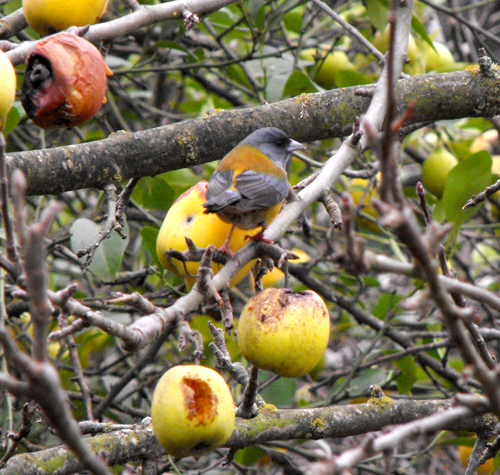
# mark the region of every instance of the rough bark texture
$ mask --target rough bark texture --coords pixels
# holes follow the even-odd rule
[[[356,95],[357,90],[371,91],[373,85],[333,90],[324,93],[306,94],[273,104],[244,109],[218,111],[207,117],[133,133],[120,132],[100,141],[43,150],[8,154],[9,174],[15,168],[20,168],[28,178],[28,193],[32,195],[53,194],[84,188],[102,188],[109,183],[119,183],[134,177],[153,176],[163,172],[189,167],[221,158],[242,139],[254,130],[266,126],[279,126],[294,139],[305,142],[347,135],[355,118],[361,116],[369,106],[370,98]],[[425,75],[399,81],[398,88],[399,113],[413,102],[415,109],[409,122],[414,123],[428,121],[457,119],[467,117],[492,117],[500,114],[500,79],[483,77],[476,67],[461,72]]]
[[[235,429],[226,446],[236,449],[271,441],[297,439],[320,439],[328,437],[344,437],[378,431],[390,425],[405,423],[426,417],[451,408],[451,403],[446,400],[417,401],[413,400],[393,400],[387,397],[372,398],[365,404],[341,406],[313,409],[280,410],[271,405],[264,406],[257,417],[252,419],[237,419]],[[142,458],[155,458],[162,455],[163,451],[156,440],[150,425],[146,427],[139,425],[132,430],[101,434],[88,439],[89,444],[110,466]],[[67,449],[61,446],[35,453],[18,455],[9,460],[5,468],[0,471],[0,475],[42,475],[56,473],[60,475],[69,474],[83,469],[77,458]],[[442,429],[448,430],[490,433],[499,421],[493,415],[464,418],[451,426],[444,424]]]

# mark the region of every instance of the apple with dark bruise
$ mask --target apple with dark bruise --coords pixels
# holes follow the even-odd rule
[[[77,36],[67,33],[61,33],[43,40],[38,43],[33,53],[27,58],[26,68],[21,97],[24,109],[33,122],[44,129],[48,129],[81,125],[98,112],[102,104],[106,102],[105,92],[107,85],[107,76],[112,74],[111,70],[106,65],[99,50],[89,42]]]

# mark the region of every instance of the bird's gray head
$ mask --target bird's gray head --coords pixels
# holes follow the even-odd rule
[[[241,143],[255,147],[272,160],[279,167],[286,171],[286,165],[291,153],[296,150],[305,149],[306,147],[300,143],[291,139],[280,129],[272,127],[262,128],[254,132],[244,139]]]

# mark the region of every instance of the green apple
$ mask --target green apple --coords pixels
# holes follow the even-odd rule
[[[294,292],[288,289],[267,288],[253,296],[244,307],[239,320],[237,331],[238,346],[244,357],[259,368],[271,371],[284,377],[299,377],[308,373],[314,368],[321,358],[327,346],[330,333],[330,317],[325,304],[319,295],[312,291]]]
[[[445,187],[447,177],[452,168],[458,163],[456,157],[443,147],[441,147],[429,155],[422,167],[422,182],[425,188],[439,198],[441,198]]]
[[[176,366],[167,371],[160,379],[154,392],[151,412],[153,428],[156,437],[167,453],[179,458],[191,455],[201,455],[223,445],[229,438],[234,428],[235,422],[235,413],[234,402],[228,386],[220,374],[209,368],[200,366],[189,365],[185,366]]]
[[[414,75],[422,73],[424,68],[421,59],[421,55],[419,51],[414,37],[410,33],[408,43],[407,56],[410,62],[404,66],[404,70],[406,73]],[[385,54],[388,49],[390,34],[389,24],[383,31],[377,31],[373,40],[373,45],[381,52]]]
[[[318,65],[316,69],[312,69],[316,72],[313,79],[322,87],[328,89],[335,88],[338,75],[345,71],[353,72],[357,69],[355,67],[350,61],[346,53],[339,51],[334,51],[329,53],[325,50],[313,48],[301,51],[300,55],[301,59],[316,62]]]
[[[0,133],[4,129],[7,116],[14,102],[16,90],[16,75],[12,64],[4,52],[0,50]]]

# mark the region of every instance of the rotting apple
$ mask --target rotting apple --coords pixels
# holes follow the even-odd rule
[[[238,325],[237,334],[238,345],[245,358],[259,368],[271,371],[284,377],[299,377],[311,371],[319,361],[327,346],[330,332],[330,317],[325,304],[319,295],[312,291],[295,292],[289,289],[267,288],[253,296],[246,304],[241,314]]]
[[[64,32],[41,40],[26,60],[26,71],[23,82],[21,98],[24,109],[33,122],[44,129],[48,129],[81,125],[98,112],[100,108],[106,101],[107,76],[112,74],[98,49],[88,41],[75,35]]]
[[[153,428],[156,438],[168,454],[180,458],[192,455],[200,455],[221,446],[229,439],[235,424],[235,410],[233,398],[227,384],[220,374],[209,368],[201,366],[188,365],[173,367],[162,376],[157,385],[153,396],[151,416]]]

